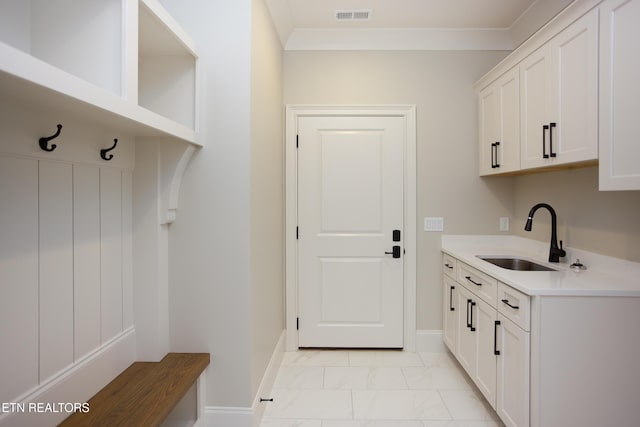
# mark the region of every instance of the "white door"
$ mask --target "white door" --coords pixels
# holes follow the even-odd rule
[[[301,117],[298,121],[298,235],[299,347],[402,348],[403,344],[403,280],[404,202],[403,165],[405,134],[403,117],[342,117]]]

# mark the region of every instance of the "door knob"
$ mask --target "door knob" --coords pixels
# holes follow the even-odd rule
[[[385,254],[391,254],[393,258],[400,258],[401,254],[401,250],[400,246],[393,246],[392,248],[392,252],[385,252]]]

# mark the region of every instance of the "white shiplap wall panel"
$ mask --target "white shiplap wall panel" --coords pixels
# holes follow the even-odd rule
[[[101,223],[101,315],[102,340],[103,343],[112,338],[123,330],[123,307],[122,300],[123,294],[122,275],[123,271],[122,258],[122,171],[118,169],[104,167],[100,169],[100,201]]]
[[[63,163],[39,161],[39,250],[40,254],[39,271],[40,282],[39,291],[40,319],[40,382],[73,363],[74,324],[73,319],[73,212],[72,189],[72,165]]]
[[[122,281],[123,293],[122,297],[123,315],[123,330],[133,325],[133,241],[132,237],[133,209],[133,175],[131,171],[122,171],[122,266],[123,270]]]
[[[2,349],[0,355],[0,402],[11,402],[16,395],[37,385],[38,381],[38,208],[38,160],[16,158],[0,155],[0,344]]]
[[[74,264],[74,360],[77,360],[99,346],[101,342],[100,287],[100,172],[99,168],[94,166],[73,165],[73,188]]]

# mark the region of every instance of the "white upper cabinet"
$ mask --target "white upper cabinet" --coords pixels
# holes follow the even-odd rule
[[[597,160],[598,154],[598,13],[597,8],[593,10],[568,27],[522,61],[520,66],[521,80],[521,168],[525,169]]]
[[[614,139],[630,141],[635,132],[631,111],[637,111],[640,101],[636,76],[640,71],[640,64],[633,40],[639,40],[639,31],[635,29],[640,7],[637,1],[619,1],[583,0],[571,4],[477,82],[479,113],[479,175],[485,175],[561,169],[569,167],[595,165],[601,162],[601,188],[607,187],[608,175],[627,180],[634,176],[636,188],[640,188],[640,168],[632,160],[640,155],[638,144],[625,143],[613,154]],[[618,170],[610,173],[613,164]]]
[[[171,137],[197,144],[196,71],[197,55],[192,41],[164,9],[157,0],[92,0],[79,2],[71,0],[4,0],[0,5],[0,93],[5,100],[44,108],[53,112],[66,111],[87,122],[122,130],[138,135]]]
[[[640,108],[640,48],[638,44],[640,40],[640,0],[610,0],[604,2],[600,8],[601,15],[600,30],[600,127],[599,131],[600,181],[600,190],[640,190],[640,121],[638,115]]]
[[[511,172],[519,170],[520,166],[519,86],[519,70],[517,66],[508,71],[489,86],[481,91],[479,95],[479,122],[480,126],[479,135],[479,167],[480,175],[487,175]]]

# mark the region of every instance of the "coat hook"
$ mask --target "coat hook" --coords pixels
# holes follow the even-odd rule
[[[107,155],[107,153],[115,149],[117,145],[118,139],[116,138],[112,147],[106,149],[102,149],[100,150],[100,154],[101,158],[107,161],[110,161],[114,156],[111,154]]]
[[[49,148],[48,143],[48,142],[58,137],[60,134],[62,126],[63,125],[59,124],[57,126],[57,130],[55,134],[49,137],[43,137],[39,139],[39,144],[41,149],[45,151],[50,152],[54,150],[57,147],[56,144],[52,144]]]

